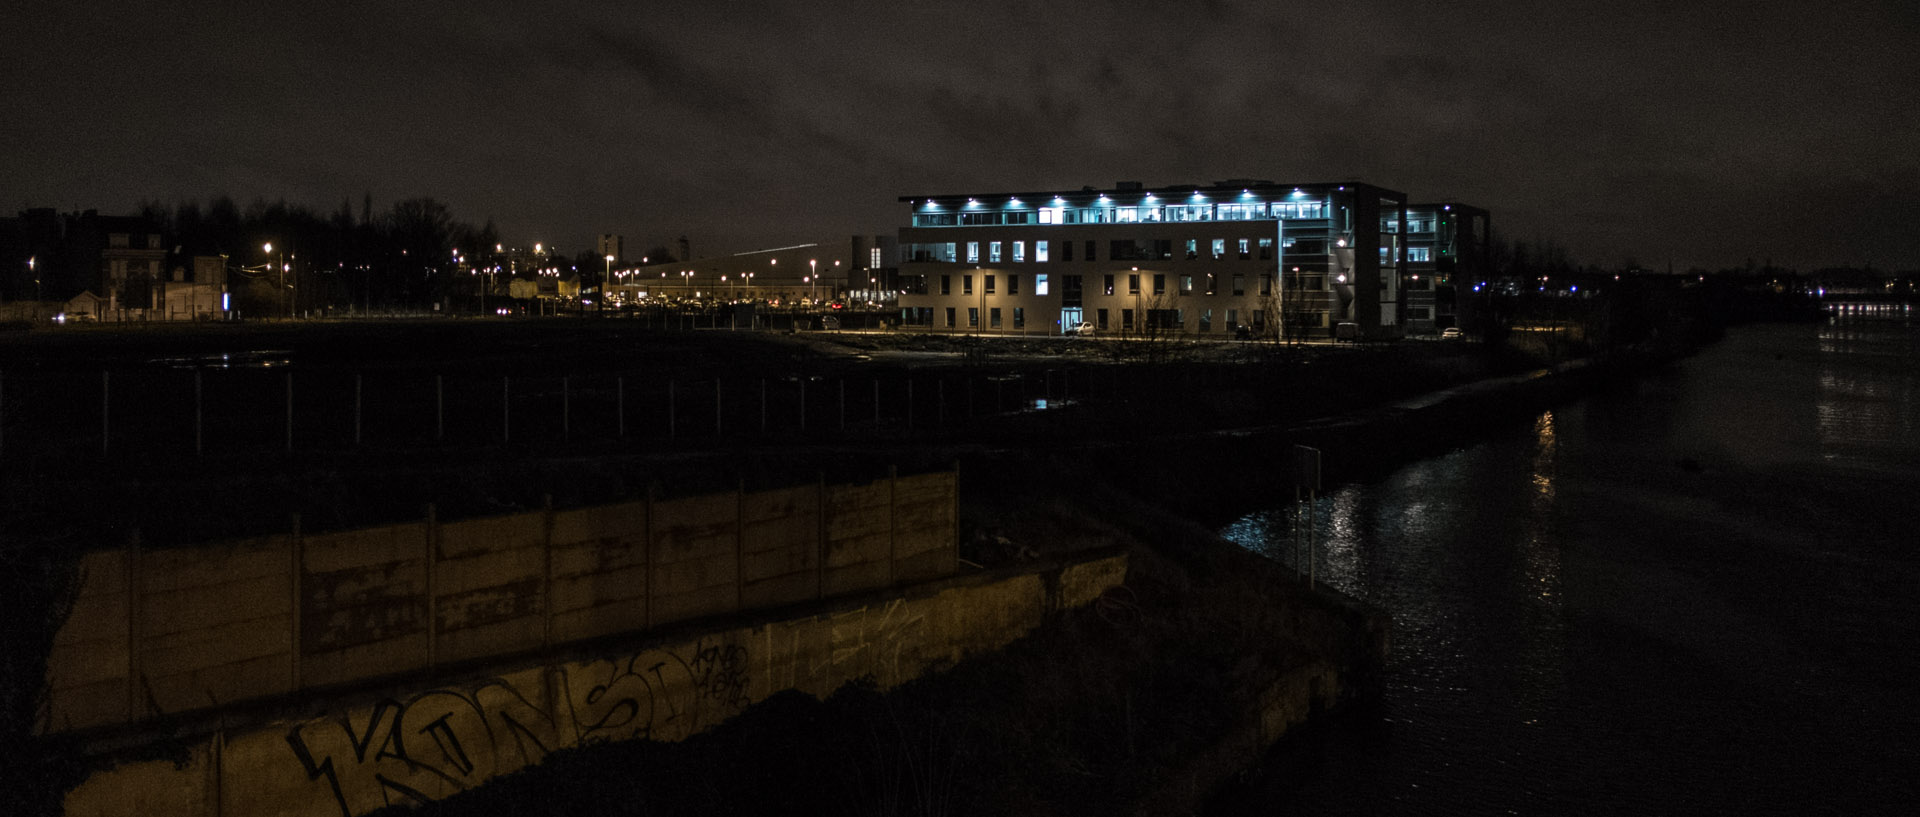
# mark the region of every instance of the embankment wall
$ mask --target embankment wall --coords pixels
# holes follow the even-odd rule
[[[943,472],[874,481],[677,498],[456,521],[437,521],[430,510],[420,522],[312,535],[299,532],[154,552],[135,545],[82,556],[78,595],[49,655],[40,733],[97,732],[146,723],[166,723],[243,702],[280,698],[547,650],[557,645],[652,629],[698,618],[800,603],[951,575],[957,568],[956,476]]]
[[[764,622],[688,626],[683,633],[396,688],[385,694],[327,700],[298,717],[226,726],[186,739],[181,758],[126,763],[95,774],[69,793],[64,806],[71,817],[135,814],[353,817],[390,804],[430,802],[537,762],[556,750],[597,741],[641,737],[674,741],[701,731],[784,689],[824,696],[851,679],[870,678],[884,689],[982,652],[997,649],[1032,630],[1052,611],[1085,605],[1125,579],[1128,559],[1110,551],[1030,570],[970,574],[818,605],[813,611]]]

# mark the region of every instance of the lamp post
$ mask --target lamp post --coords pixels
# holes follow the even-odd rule
[[[286,277],[287,270],[284,260],[284,249],[277,255],[275,264],[279,270],[279,287],[284,290],[287,288]],[[275,253],[274,246],[270,241],[263,245],[263,252],[271,256]],[[288,300],[288,318],[293,318],[294,302],[290,294]]]
[[[605,255],[606,265],[606,274],[603,278],[599,291],[597,301],[597,306],[600,313],[604,315],[604,308],[607,295],[609,279],[611,278],[611,265],[614,260],[614,256],[610,254]]]

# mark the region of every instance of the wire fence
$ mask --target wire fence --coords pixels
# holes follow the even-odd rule
[[[686,442],[755,438],[824,438],[862,434],[913,435],[965,429],[993,418],[1068,406],[1118,385],[1071,368],[1015,373],[882,374],[866,378],[797,375],[774,379],[741,377],[658,379],[635,373],[492,375],[470,372],[307,370],[265,367],[22,373],[0,371],[0,460],[223,456],[271,453],[483,446],[562,446],[625,441]]]

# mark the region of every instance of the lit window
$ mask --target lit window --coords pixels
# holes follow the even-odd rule
[[[1250,256],[1250,240],[1245,238],[1238,239],[1238,255],[1241,260],[1247,260]]]
[[[1012,244],[1012,256],[1011,260],[1016,263],[1021,263],[1025,262],[1025,255],[1026,241],[1014,241]]]
[[[1180,275],[1179,294],[1184,295],[1192,295],[1194,288],[1193,279],[1193,275]]]
[[[1035,242],[1035,262],[1049,262],[1049,242],[1045,240],[1039,240]]]
[[[1216,260],[1223,259],[1226,253],[1225,246],[1226,246],[1225,239],[1216,238],[1211,241],[1212,257]]]
[[[1035,286],[1035,294],[1044,296],[1049,294],[1049,286],[1048,275],[1044,274],[1036,275]]]
[[[966,263],[979,263],[980,259],[980,251],[979,242],[967,242],[966,247]]]
[[[1427,262],[1431,261],[1431,249],[1426,247],[1411,247],[1407,249],[1407,260],[1414,262]]]
[[[870,268],[878,269],[883,266],[882,248],[875,247],[870,250]]]
[[[999,263],[1002,259],[1002,242],[998,241],[994,241],[989,243],[989,262],[994,263]]]

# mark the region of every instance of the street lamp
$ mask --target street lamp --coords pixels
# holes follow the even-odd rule
[[[282,290],[287,290],[285,255],[283,249],[275,258],[277,262],[273,265],[279,268],[279,285]],[[290,293],[287,300],[288,309],[288,317],[292,319],[295,305]],[[263,245],[263,252],[270,255],[275,253],[274,246],[270,241]]]
[[[607,297],[608,281],[611,277],[611,264],[615,260],[612,254],[605,255],[606,265],[606,274],[603,278],[597,300],[599,310],[604,313],[605,302]]]

